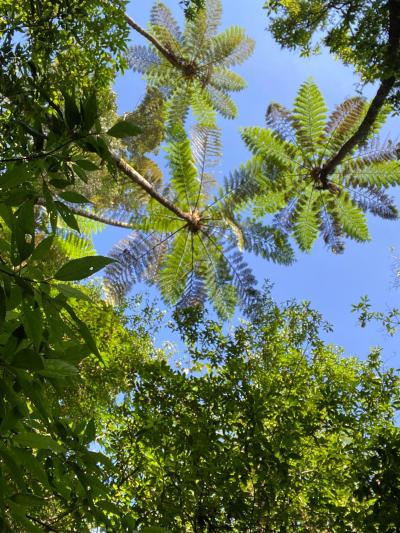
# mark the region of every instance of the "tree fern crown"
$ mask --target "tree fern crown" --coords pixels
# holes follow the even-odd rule
[[[212,172],[218,164],[221,153],[220,133],[216,129],[198,125],[192,129],[191,141],[182,127],[175,128],[166,149],[171,179],[164,193],[189,219],[183,220],[153,199],[146,204],[146,212],[138,222],[138,230],[116,246],[112,254],[118,261],[109,266],[107,273],[107,289],[113,298],[120,298],[135,282],[144,281],[158,286],[165,301],[170,304],[184,306],[204,303],[208,297],[220,316],[230,316],[237,304],[247,306],[257,295],[255,279],[243,258],[243,250],[249,251],[276,262],[287,264],[293,260],[292,251],[283,232],[278,229],[232,214],[246,194],[240,194],[240,188],[245,180],[238,177],[228,178],[223,186],[217,189]]]
[[[242,77],[230,70],[234,66],[243,63],[253,51],[254,43],[240,27],[231,27],[218,34],[217,30],[221,20],[222,8],[220,0],[206,0],[204,8],[199,10],[194,18],[186,21],[184,30],[180,29],[170,10],[162,2],[157,2],[152,9],[149,28],[151,33],[174,59],[173,64],[154,46],[148,47],[136,45],[130,49],[129,60],[131,68],[143,74],[149,84],[163,89],[168,101],[169,124],[184,120],[188,109],[191,105],[195,113],[200,110],[205,123],[215,122],[215,113],[218,112],[226,118],[234,118],[237,113],[236,107],[229,93],[241,91],[246,85]]]
[[[253,168],[261,169],[255,178],[259,184],[259,191],[255,194],[253,206],[256,217],[275,212],[274,225],[292,233],[301,250],[309,251],[319,234],[334,253],[343,252],[345,236],[360,242],[369,240],[366,216],[368,212],[386,219],[397,219],[398,211],[386,189],[400,183],[400,168],[397,145],[389,141],[381,143],[376,135],[391,109],[384,108],[373,127],[370,136],[364,144],[354,149],[334,169],[329,163],[360,125],[368,109],[368,102],[360,97],[349,98],[335,108],[328,118],[324,99],[315,83],[310,78],[300,88],[291,111],[278,104],[270,104],[266,116],[267,129],[258,127],[247,127],[242,129],[242,138],[253,155]]]

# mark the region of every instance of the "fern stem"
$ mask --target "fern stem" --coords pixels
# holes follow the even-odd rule
[[[395,74],[383,80],[380,85],[362,122],[357,130],[347,141],[330,161],[328,161],[321,171],[320,176],[321,181],[326,185],[328,185],[327,179],[348,154],[357,146],[363,143],[367,138],[372,126],[376,120],[381,109],[385,103],[390,92],[393,88],[397,80],[396,75]],[[399,61],[400,37],[400,0],[388,0],[389,10],[389,28],[388,51],[388,63],[395,71]]]
[[[165,47],[163,45],[160,41],[138,24],[130,17],[125,13],[125,19],[129,26],[144,37],[151,43],[152,43],[159,52],[173,65],[180,70],[184,72],[186,71],[186,64],[178,57]]]
[[[75,206],[68,205],[69,210],[75,214],[88,219],[94,220],[98,222],[103,223],[107,225],[112,226],[128,229],[135,229],[136,227],[134,224],[116,220],[111,218],[96,214],[97,213],[90,212],[82,208],[75,207]]]
[[[197,227],[199,222],[195,220],[192,215],[183,211],[172,202],[157,191],[150,182],[149,182],[123,159],[116,154],[111,154],[118,168],[132,181],[146,192],[150,196],[165,207],[179,218],[187,222],[192,227]]]

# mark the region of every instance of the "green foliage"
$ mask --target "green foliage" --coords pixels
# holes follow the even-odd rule
[[[198,125],[193,131],[191,143],[182,129],[177,128],[167,148],[171,179],[166,193],[175,206],[191,217],[189,221],[179,217],[153,199],[148,201],[145,214],[137,222],[138,230],[119,243],[111,254],[118,262],[109,266],[106,271],[108,294],[117,301],[137,282],[144,281],[158,286],[166,303],[185,307],[204,303],[209,298],[220,316],[230,316],[237,304],[247,306],[257,295],[254,278],[243,257],[242,251],[246,249],[278,263],[289,264],[293,259],[292,251],[283,233],[278,229],[268,227],[251,219],[244,219],[231,215],[236,203],[232,190],[219,192],[219,197],[212,196],[215,185],[211,174],[220,157],[220,146],[219,131]]]
[[[121,404],[114,405],[103,418],[107,428],[102,443],[118,466],[118,476],[113,480],[117,491],[112,501],[117,502],[144,526],[152,522],[175,531],[308,531],[311,521],[317,531],[341,532],[352,529],[367,531],[378,523],[382,531],[395,531],[396,518],[395,505],[390,499],[398,489],[397,447],[399,433],[394,424],[394,406],[398,400],[398,376],[393,370],[384,370],[377,354],[373,352],[365,362],[345,357],[336,349],[323,343],[320,337],[321,317],[306,305],[289,304],[280,310],[267,298],[255,309],[251,323],[244,323],[226,335],[223,326],[200,315],[192,308],[178,314],[178,322],[190,349],[192,360],[186,363],[179,361],[175,370],[163,360],[144,362],[132,379],[132,387]],[[379,480],[384,480],[385,488],[381,489]]]
[[[268,108],[266,118],[268,129],[257,127],[247,127],[242,129],[243,140],[254,155],[251,171],[259,186],[254,195],[254,215],[259,216],[278,211],[274,218],[276,226],[292,233],[301,250],[309,251],[319,233],[334,253],[341,253],[344,248],[343,237],[349,237],[360,242],[370,240],[364,212],[368,212],[385,219],[396,219],[398,215],[397,209],[385,190],[399,182],[398,146],[390,141],[381,144],[376,135],[390,110],[383,108],[371,130],[369,138],[357,151],[355,147],[329,175],[324,174],[325,167],[338,152],[359,126],[368,109],[368,103],[360,97],[348,99],[337,107],[327,120],[324,99],[313,81],[309,80],[301,86],[295,101],[293,111],[289,111],[279,104],[271,104]]]
[[[330,52],[347,64],[354,66],[356,71],[361,74],[363,80],[369,82],[382,81],[394,75],[398,79],[398,65],[390,50],[390,45],[396,44],[398,37],[398,29],[394,37],[389,40],[390,10],[396,11],[396,2],[383,2],[379,0],[351,0],[344,2],[337,0],[332,1],[318,0],[268,0],[265,4],[269,17],[269,28],[276,41],[281,45],[291,49],[298,48],[304,56],[319,52],[321,45],[326,46]],[[392,102],[398,106],[399,102],[398,81],[391,95]]]
[[[0,522],[2,531],[41,531],[73,515],[79,531],[90,531],[93,525],[126,527],[125,519],[102,505],[107,489],[107,478],[112,467],[105,456],[88,448],[95,432],[94,422],[87,419],[73,419],[62,413],[63,391],[78,378],[78,364],[89,355],[101,358],[90,330],[71,305],[71,299],[82,298],[80,291],[58,281],[83,279],[106,265],[111,259],[94,256],[73,260],[63,265],[59,252],[60,224],[78,235],[80,228],[71,206],[88,201],[73,189],[78,181],[87,182],[94,164],[84,156],[87,149],[110,162],[107,135],[101,131],[95,96],[90,93],[77,100],[73,95],[65,94],[63,102],[58,104],[51,100],[48,105],[32,101],[25,122],[21,125],[17,122],[6,142],[1,168],[0,214],[2,225],[0,236],[0,306],[1,310],[0,359],[2,374],[0,385],[0,465],[1,475]]]
[[[130,67],[143,74],[149,85],[161,88],[167,96],[168,106],[168,122],[172,125],[185,119],[189,106],[197,107],[201,99],[201,115],[208,114],[206,122],[200,122],[207,127],[215,122],[215,110],[227,118],[234,118],[238,112],[230,96],[230,92],[241,91],[245,86],[245,82],[239,75],[230,71],[230,67],[243,63],[253,51],[254,42],[246,36],[242,28],[232,27],[217,35],[222,10],[220,0],[206,0],[203,8],[191,12],[192,16],[186,21],[183,33],[169,10],[162,2],[157,2],[152,9],[150,24],[150,32],[174,59],[168,60],[155,46],[147,47],[137,45],[131,48],[129,58]]]

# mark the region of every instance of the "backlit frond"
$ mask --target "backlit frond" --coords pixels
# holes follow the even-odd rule
[[[317,86],[312,80],[308,80],[301,86],[294,103],[293,114],[293,125],[295,129],[298,144],[302,149],[307,151],[311,155],[317,154],[321,144],[324,129],[326,121],[326,116],[327,108],[323,97]]]
[[[280,137],[284,140],[291,142],[293,142],[295,138],[295,134],[293,126],[293,118],[289,110],[283,106],[278,103],[273,103],[268,106],[265,117],[265,120],[267,128],[272,130]]]
[[[309,189],[305,195],[297,202],[294,214],[294,231],[293,231],[295,239],[302,251],[309,251],[311,248],[318,235],[319,223],[319,207],[316,201],[317,195],[313,195],[312,189]]]
[[[295,167],[296,161],[298,158],[298,152],[295,146],[292,144],[279,138],[273,131],[258,127],[247,127],[241,129],[241,135],[246,145],[254,155],[261,157],[264,161],[269,161],[283,168],[288,169]]]
[[[158,1],[151,9],[150,22],[151,26],[157,26],[166,28],[169,32],[175,39],[178,42],[182,42],[182,34],[178,24],[171,12],[170,9],[161,2]]]
[[[217,66],[230,67],[241,64],[251,55],[254,49],[254,41],[248,37],[247,37],[243,28],[236,26],[228,28],[210,40],[209,44],[209,48],[207,52],[207,62]]]
[[[388,195],[383,189],[375,186],[371,186],[367,188],[357,189],[353,190],[352,198],[356,205],[365,212],[368,211],[384,219],[393,220],[397,219],[399,215],[398,211],[394,203],[394,199]]]
[[[153,50],[146,46],[136,45],[130,48],[128,56],[128,64],[133,70],[142,74],[146,74],[152,68],[160,63],[160,61],[158,57]]]
[[[266,226],[259,222],[250,221],[246,221],[242,226],[244,242],[244,249],[271,261],[281,264],[290,265],[294,260],[294,254],[287,237],[283,232],[274,227]]]
[[[168,146],[167,150],[171,177],[170,182],[179,202],[185,210],[190,210],[195,206],[197,197],[199,193],[199,189],[200,183],[194,158],[192,152],[190,142],[183,131],[177,133],[176,137]]]
[[[129,235],[129,237],[119,242],[113,249],[110,256],[118,261],[106,267],[105,276],[105,285],[107,293],[111,299],[118,301],[128,292],[135,283],[145,280],[152,265],[159,263],[160,255],[165,255],[165,248],[161,245],[167,241],[164,235],[153,232],[148,234],[139,231],[135,231]]]
[[[237,109],[235,104],[226,91],[217,88],[210,85],[206,91],[210,99],[211,106],[225,118],[232,119],[237,116]]]

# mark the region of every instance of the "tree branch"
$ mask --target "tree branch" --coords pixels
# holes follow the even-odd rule
[[[382,81],[375,96],[372,101],[367,113],[356,132],[351,136],[334,157],[330,159],[322,169],[320,173],[320,178],[323,184],[327,186],[327,178],[334,172],[336,168],[351,151],[366,140],[371,129],[390,92],[397,81],[397,77],[394,74]],[[388,0],[389,14],[389,31],[387,61],[394,71],[399,61],[400,37],[400,0]]]

